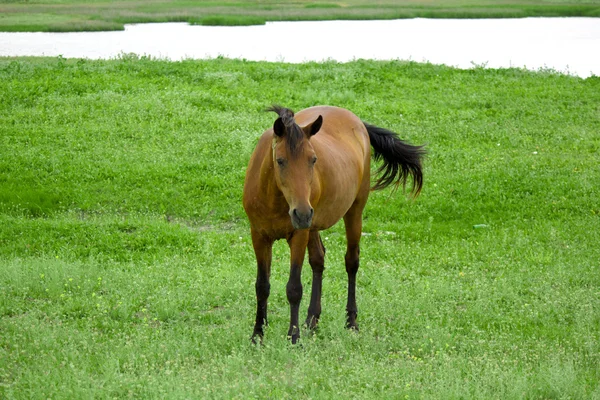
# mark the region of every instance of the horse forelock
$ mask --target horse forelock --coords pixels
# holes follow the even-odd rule
[[[272,111],[278,114],[284,125],[286,130],[286,134],[284,138],[289,152],[293,155],[298,154],[300,147],[300,145],[305,137],[305,135],[303,131],[296,122],[294,118],[294,112],[290,109],[276,105],[274,105],[266,111]]]

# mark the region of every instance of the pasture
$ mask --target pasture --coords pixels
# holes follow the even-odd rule
[[[123,55],[119,60],[98,61],[34,58],[0,58],[0,390],[0,398],[439,398],[567,399],[600,398],[600,167],[600,78],[579,79],[546,71],[455,69],[410,61],[286,64],[223,60],[171,62]],[[289,310],[285,289],[289,268],[288,244],[278,241],[274,247],[268,322],[263,347],[250,344],[254,319],[256,266],[241,200],[245,167],[260,134],[274,123],[273,114],[262,111],[274,102],[297,110],[320,103],[349,108],[363,120],[398,132],[403,139],[427,146],[422,194],[414,202],[400,192],[373,191],[365,210],[357,288],[359,333],[344,330],[346,285],[344,229],[341,223],[322,234],[327,251],[323,287],[323,312],[317,334],[303,333],[298,347],[286,340]],[[305,263],[303,284],[310,288],[310,267]],[[305,315],[309,296],[305,293],[299,313]]]
[[[324,20],[362,20],[412,18],[503,18],[546,17],[600,17],[600,0],[539,0],[517,1],[489,0],[446,0],[433,2],[429,0],[410,0],[401,2],[394,0],[380,0],[376,1],[356,0],[321,2],[310,0],[289,0],[272,2],[247,0],[191,1],[187,0],[155,0],[148,2],[132,0],[45,0],[23,1],[8,0],[0,3],[0,31],[90,31],[123,30],[126,23],[169,22],[186,22],[205,25],[261,25],[268,21]]]

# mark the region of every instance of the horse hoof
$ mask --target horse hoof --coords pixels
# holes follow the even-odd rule
[[[293,336],[288,335],[287,338],[287,339],[291,341],[291,344],[296,345],[299,341],[300,336],[298,335],[291,335]]]
[[[252,335],[250,339],[253,344],[263,344],[263,337],[264,335],[262,331],[257,331],[255,330]],[[258,338],[258,342],[257,340]]]
[[[294,326],[294,327],[290,329],[290,331],[287,336],[288,340],[291,340],[291,343],[295,345],[298,341],[300,337],[300,333],[298,327]]]
[[[319,321],[318,317],[314,316],[308,316],[305,323],[306,328],[311,331],[315,331],[318,327],[318,321]]]
[[[352,319],[346,322],[346,329],[357,332],[359,331],[359,328],[357,323],[356,320]]]

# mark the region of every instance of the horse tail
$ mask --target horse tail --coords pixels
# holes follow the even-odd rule
[[[395,189],[401,184],[405,189],[408,177],[412,175],[413,185],[412,191],[413,197],[417,197],[421,190],[423,182],[422,169],[422,160],[426,152],[423,146],[417,146],[411,145],[401,140],[396,133],[383,128],[377,127],[363,122],[368,132],[371,144],[374,150],[374,159],[383,161],[383,163],[378,169],[376,173],[380,175],[372,190],[378,190],[383,189],[393,184]]]

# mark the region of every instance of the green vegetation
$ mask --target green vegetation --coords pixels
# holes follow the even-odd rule
[[[410,62],[373,62],[285,64],[226,60],[169,62],[126,56],[116,61],[0,58],[0,367],[0,398],[418,398],[563,399],[600,398],[600,202],[598,161],[600,148],[600,77],[581,79],[545,71],[456,69]],[[289,314],[285,291],[289,257],[285,242],[275,244],[270,308],[271,318],[263,347],[249,344],[253,324],[255,262],[240,198],[245,168],[256,139],[275,119],[263,109],[276,102],[297,110],[314,104],[333,104],[351,109],[364,120],[396,131],[412,143],[428,145],[423,194],[413,202],[400,193],[373,192],[365,214],[361,269],[358,276],[359,334],[344,330],[346,285],[343,226],[338,225],[323,234],[327,250],[321,327],[314,336],[304,332],[299,346],[291,346],[285,338]],[[303,279],[308,292],[311,276],[307,267]],[[301,311],[306,313],[307,293]]]
[[[192,24],[211,26],[240,26],[261,25],[265,25],[266,22],[265,19],[259,16],[250,16],[228,15],[216,15],[212,16],[203,17],[197,21],[191,21]]]
[[[165,22],[186,22],[213,25],[261,25],[268,21],[390,19],[423,17],[428,18],[517,18],[537,16],[555,17],[560,16],[575,16],[600,17],[600,0],[530,0],[526,1],[508,0],[448,0],[433,2],[426,0],[411,0],[399,2],[395,0],[383,0],[375,2],[368,0],[354,0],[324,3],[304,0],[284,1],[223,0],[219,1],[159,0],[144,2],[133,0],[45,0],[0,2],[0,31],[49,31],[122,30],[126,23]]]

